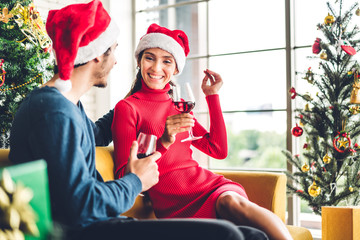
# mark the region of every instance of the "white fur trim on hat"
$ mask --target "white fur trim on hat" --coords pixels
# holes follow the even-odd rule
[[[91,42],[86,46],[82,47],[79,47],[77,55],[75,60],[74,65],[85,63],[101,55],[106,52],[108,48],[112,46],[115,43],[120,32],[119,28],[113,20],[111,20],[108,27],[107,28],[104,32],[100,34],[98,38]]]
[[[178,72],[179,75],[182,71],[185,65],[186,57],[184,51],[184,50],[180,44],[175,40],[171,37],[165,34],[161,33],[149,33],[144,36],[140,40],[136,50],[135,53],[136,60],[141,52],[146,49],[153,48],[160,48],[172,54],[176,62],[179,73]]]
[[[57,79],[56,79],[54,84],[55,88],[56,88],[61,92],[69,92],[71,90],[72,86],[71,80],[63,80],[59,78]]]

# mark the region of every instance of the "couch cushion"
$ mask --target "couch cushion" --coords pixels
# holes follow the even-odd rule
[[[113,147],[96,147],[96,168],[101,175],[104,181],[114,180],[114,171],[113,152]]]
[[[288,229],[290,233],[293,238],[293,240],[313,240],[313,238],[309,230],[303,227],[288,225],[287,224],[287,229]]]

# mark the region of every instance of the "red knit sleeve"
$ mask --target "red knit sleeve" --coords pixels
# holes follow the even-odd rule
[[[205,153],[214,158],[223,159],[227,157],[228,149],[227,140],[227,136],[225,124],[222,112],[219,99],[219,95],[210,95],[206,97],[208,105],[210,118],[210,132],[207,132],[196,120],[193,130],[194,136],[203,136],[203,138],[192,142],[192,145],[201,151]]]
[[[125,175],[126,167],[130,153],[130,149],[132,142],[136,140],[136,126],[137,118],[136,112],[132,106],[128,104],[125,100],[121,100],[115,107],[114,112],[114,116],[112,126],[112,134],[114,147],[115,171],[115,177],[120,178]]]

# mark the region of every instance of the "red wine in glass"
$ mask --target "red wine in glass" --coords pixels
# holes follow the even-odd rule
[[[195,106],[195,102],[189,101],[174,101],[174,105],[176,110],[182,113],[187,113],[191,112],[191,111]]]
[[[151,154],[142,153],[138,153],[137,156],[138,159],[145,158],[151,155]]]

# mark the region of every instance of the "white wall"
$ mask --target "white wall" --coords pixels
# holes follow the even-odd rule
[[[120,30],[120,36],[118,40],[118,46],[116,51],[117,63],[113,70],[111,74],[110,87],[109,85],[110,93],[110,107],[113,108],[119,100],[121,100],[129,91],[134,78],[135,69],[136,65],[134,55],[134,41],[133,30],[134,26],[132,6],[134,0],[110,0],[110,13],[113,18],[119,26]]]
[[[88,116],[93,120],[95,120],[102,116],[115,106],[117,102],[125,96],[130,89],[131,84],[133,80],[134,65],[133,48],[132,42],[133,44],[132,30],[133,26],[132,15],[132,0],[103,0],[103,5],[109,12],[113,20],[116,22],[120,29],[120,35],[118,39],[118,46],[115,53],[117,61],[117,63],[114,67],[110,75],[107,88],[102,89],[96,88],[92,90],[94,97],[94,101],[86,104],[86,107],[91,107],[92,116]]]

